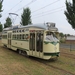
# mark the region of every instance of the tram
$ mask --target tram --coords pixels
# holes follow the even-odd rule
[[[25,26],[20,25],[22,26],[17,25],[19,26],[13,26],[8,28],[4,28],[2,34],[2,44],[3,46],[16,51],[20,54],[24,54],[28,56],[31,56],[39,58],[48,60],[49,59],[53,57],[58,57],[60,53],[59,48],[58,32],[58,28],[55,27],[55,23],[51,23],[47,22],[49,23],[39,24],[33,24]]]

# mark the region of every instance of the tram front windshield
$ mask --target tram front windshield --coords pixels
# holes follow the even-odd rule
[[[55,34],[52,32],[48,32],[47,31],[45,40],[51,42],[58,42],[59,41]]]

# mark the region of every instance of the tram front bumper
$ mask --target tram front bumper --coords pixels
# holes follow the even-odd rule
[[[59,57],[60,52],[55,52],[57,53],[44,53],[44,56],[55,56]]]

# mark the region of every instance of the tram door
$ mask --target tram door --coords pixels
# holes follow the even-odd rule
[[[35,33],[33,32],[31,33],[30,34],[30,55],[36,56],[35,55]]]
[[[12,33],[10,33],[12,32],[8,33],[8,48],[11,48],[11,43]]]
[[[43,33],[39,32],[37,32],[36,35],[36,56],[42,58],[43,56]]]

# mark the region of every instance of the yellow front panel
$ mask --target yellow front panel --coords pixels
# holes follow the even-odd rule
[[[55,45],[50,43],[46,44],[44,42],[43,51],[44,52],[49,52],[53,53],[54,52],[59,52],[59,43],[58,43]]]

